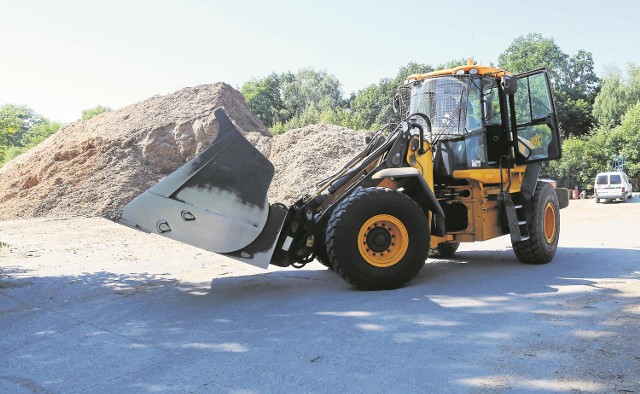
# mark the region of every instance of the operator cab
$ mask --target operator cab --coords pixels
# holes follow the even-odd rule
[[[514,159],[516,165],[558,158],[560,153],[560,141],[549,81],[546,72],[542,70],[516,76],[508,75],[501,69],[469,65],[433,73],[413,75],[408,78],[408,82],[401,90],[400,101],[406,103],[402,112],[406,116],[417,112],[426,114],[431,119],[431,134],[427,136],[434,150],[435,177],[451,177],[454,170],[498,168],[514,164],[507,159]],[[512,140],[518,141],[513,145]]]

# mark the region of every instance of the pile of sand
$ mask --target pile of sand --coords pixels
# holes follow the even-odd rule
[[[358,152],[365,148],[364,134],[356,132],[350,129],[333,125],[310,125],[303,128],[291,130],[272,139],[269,153],[267,156],[276,168],[276,174],[269,190],[269,198],[271,202],[282,202],[288,205],[294,202],[300,196],[314,190],[316,183],[335,173]]]
[[[126,203],[205,149],[216,137],[218,124],[213,114],[214,109],[223,106],[237,128],[276,166],[276,174],[269,193],[271,202],[291,203],[299,196],[313,189],[315,183],[333,173],[356,152],[364,146],[362,135],[346,128],[328,125],[313,125],[272,137],[264,125],[251,115],[241,94],[227,84],[218,83],[183,89],[170,95],[154,97],[119,110],[102,114],[85,122],[77,122],[66,126],[30,151],[17,157],[0,169],[0,220],[34,217],[99,216],[116,217]]]

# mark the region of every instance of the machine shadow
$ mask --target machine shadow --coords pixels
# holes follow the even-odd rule
[[[442,295],[463,293],[477,296],[514,294],[555,293],[560,285],[591,285],[591,280],[577,278],[597,278],[602,276],[601,261],[605,255],[608,260],[612,256],[619,261],[637,262],[640,271],[640,251],[602,248],[567,248],[559,247],[555,259],[549,263],[540,265],[519,263],[511,249],[492,251],[459,251],[451,259],[429,259],[416,278],[403,288],[383,293],[424,291],[435,292]],[[314,264],[315,270],[309,267],[295,271],[268,271],[254,275],[213,278],[208,294],[215,297],[226,297],[231,294],[234,299],[250,300],[254,297],[283,294],[295,294],[299,292],[307,294],[329,291],[372,294],[377,292],[363,292],[356,289],[342,279],[337,273],[318,264]],[[606,276],[613,278],[626,275],[626,268],[608,271]],[[528,277],[534,271],[536,275],[536,281],[517,280]]]

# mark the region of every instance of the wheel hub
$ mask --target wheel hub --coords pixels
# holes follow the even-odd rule
[[[544,223],[543,228],[545,241],[549,244],[553,243],[556,235],[556,212],[553,204],[550,202],[546,204],[544,211],[544,217],[543,219]]]
[[[390,230],[385,227],[378,227],[376,226],[367,233],[366,238],[367,247],[376,252],[383,252],[389,249],[391,245],[392,236],[391,235]]]
[[[362,257],[370,264],[377,267],[389,267],[394,265],[400,261],[405,254],[408,248],[408,233],[404,224],[397,218],[393,216],[385,214],[381,214],[373,217],[368,220],[362,225],[358,235],[358,249]]]

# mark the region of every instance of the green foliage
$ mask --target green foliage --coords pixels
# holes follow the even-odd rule
[[[35,145],[57,131],[60,127],[59,123],[53,122],[42,116],[37,114],[27,106],[21,105],[7,104],[0,107],[0,165],[2,165]]]
[[[567,96],[575,100],[593,101],[599,90],[601,82],[594,72],[593,57],[591,53],[580,49],[575,55],[568,57],[563,69],[561,70],[559,84],[560,90],[564,92]]]
[[[34,111],[26,106],[22,105],[7,104],[0,107],[0,144],[7,146],[19,146],[22,138],[30,129],[34,125],[41,122],[45,119],[34,113]]]
[[[350,99],[349,103],[351,112],[353,113],[354,126],[359,126],[356,128],[368,128],[377,123],[378,116],[382,114],[390,99],[388,96],[379,85],[373,84],[361,90]]]
[[[251,112],[255,115],[268,127],[274,132],[308,122],[318,121],[321,112],[328,112],[322,117],[327,118],[328,114],[340,112],[340,108],[344,108],[340,83],[335,76],[329,74],[325,71],[316,71],[310,68],[306,68],[295,73],[287,72],[279,75],[274,73],[264,78],[251,80],[244,84],[240,89]]]
[[[593,58],[591,53],[580,49],[575,55],[569,56],[560,49],[552,38],[546,38],[539,34],[533,33],[515,39],[507,49],[499,55],[498,62],[500,67],[514,73],[520,73],[540,68],[547,68],[552,81],[560,126],[566,135],[585,135],[596,120],[592,117],[593,104],[600,87],[600,81],[593,70]]]
[[[595,120],[591,113],[593,108],[590,102],[584,99],[576,99],[570,96],[565,91],[555,91],[554,96],[560,129],[567,135],[571,135],[578,136],[586,134],[592,127],[595,122]]]
[[[640,67],[630,63],[627,68],[626,78],[618,68],[611,68],[607,71],[607,75],[603,78],[602,87],[598,95],[596,96],[593,108],[593,115],[600,126],[612,127],[620,124],[623,116],[629,108],[640,101]]]
[[[296,74],[286,73],[281,76],[281,81],[280,86],[284,105],[283,116],[284,122],[294,117],[301,116],[311,104],[316,104],[325,99],[325,104],[334,108],[342,105],[342,94],[340,83],[335,76],[329,74],[325,71],[318,71],[309,68],[298,71]]]
[[[571,188],[578,184],[582,189],[592,181],[592,170],[590,167],[594,162],[588,158],[586,154],[588,149],[587,142],[587,138],[571,136],[563,141],[563,148],[562,158],[556,161],[548,162],[545,167],[544,174],[559,181],[559,186]]]
[[[392,103],[398,88],[409,75],[434,71],[433,66],[416,63],[410,63],[400,69],[395,77],[382,79],[379,83],[371,85],[354,94],[347,100],[343,100],[340,83],[336,78],[325,71],[316,71],[312,69],[303,69],[295,73],[272,74],[264,78],[250,80],[241,87],[241,91],[251,112],[255,115],[276,135],[292,128],[298,128],[314,123],[330,123],[356,129],[365,129],[378,128],[385,124],[399,121],[393,112]],[[465,64],[466,60],[454,60],[441,65],[437,68],[450,68]]]
[[[640,101],[627,111],[623,118],[620,126],[616,128],[610,139],[617,144],[611,148],[624,155],[626,161],[625,166],[625,170],[631,178],[640,179]]]
[[[525,36],[520,36],[516,38],[506,50],[499,55],[498,60],[499,67],[514,73],[520,73],[543,67],[547,68],[552,79],[557,84],[561,79],[562,71],[566,66],[569,56],[563,53],[552,38],[545,38],[541,35],[537,33],[532,33]]]
[[[275,124],[281,121],[279,114],[285,108],[280,93],[280,78],[277,74],[274,73],[262,79],[253,79],[244,84],[241,88],[241,92],[243,95],[250,111],[264,123],[267,127],[271,127]]]
[[[293,117],[288,121],[284,123],[278,123],[269,130],[274,134],[281,134],[291,129],[300,128],[312,124],[328,124],[339,125],[356,129],[360,129],[363,127],[357,127],[358,121],[348,109],[341,107],[332,106],[330,100],[324,99],[317,104],[313,103],[300,115]]]
[[[429,72],[439,69],[448,69],[467,64],[465,59],[456,59],[434,67],[430,65],[411,62],[400,68],[394,77],[381,79],[377,84],[370,85],[354,94],[347,100],[343,100],[339,81],[327,72],[303,69],[295,73],[272,74],[264,78],[250,80],[240,88],[250,109],[275,134],[293,127],[302,127],[312,122],[329,121],[355,129],[371,129],[399,121],[393,110],[393,99],[398,89],[409,75]],[[594,122],[592,114],[592,105],[600,83],[593,70],[592,54],[582,49],[572,56],[563,53],[552,38],[545,38],[537,33],[517,38],[499,58],[500,66],[515,73],[523,72],[542,67],[547,67],[554,82],[558,116],[561,128],[567,135],[582,135],[588,132]]]
[[[84,121],[85,121],[90,119],[105,112],[113,111],[111,110],[113,109],[100,105],[96,105],[98,106],[88,109],[82,111],[81,119],[79,120]]]

